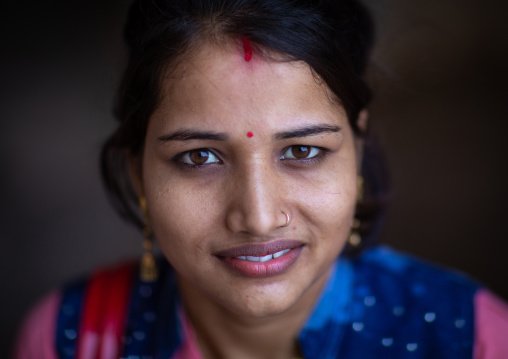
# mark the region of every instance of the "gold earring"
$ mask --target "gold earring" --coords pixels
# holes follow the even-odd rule
[[[348,241],[349,245],[354,248],[358,247],[361,243],[362,239],[359,230],[361,223],[359,219],[355,217],[351,228],[351,232]],[[362,176],[358,174],[357,181],[357,204],[363,200],[364,194],[364,180]]]
[[[156,281],[158,276],[157,269],[155,261],[153,254],[153,238],[151,230],[149,216],[146,202],[146,198],[143,196],[139,198],[139,206],[144,218],[143,234],[144,236],[143,242],[143,246],[144,252],[141,259],[140,268],[140,277],[142,281],[147,282],[152,282]]]
[[[360,226],[360,222],[356,217],[353,221],[352,227],[351,228],[351,232],[348,240],[348,244],[352,247],[358,247],[361,243],[362,239],[360,234],[359,234],[358,230]]]

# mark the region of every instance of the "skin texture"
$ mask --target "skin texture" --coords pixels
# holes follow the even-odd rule
[[[142,160],[142,174],[134,179],[141,196],[145,194],[154,232],[162,251],[178,273],[179,284],[186,310],[193,324],[204,356],[217,357],[251,357],[284,358],[295,354],[295,337],[311,311],[327,278],[331,265],[347,241],[352,221],[356,197],[357,153],[360,146],[354,137],[343,109],[330,99],[328,88],[315,78],[306,63],[265,61],[257,55],[246,63],[243,52],[234,48],[206,45],[180,65],[163,83],[163,102],[149,120]],[[301,253],[292,266],[282,274],[264,278],[248,278],[232,270],[216,256],[217,252],[247,244],[272,242],[283,239],[301,241]],[[310,126],[341,127],[339,132],[327,132],[296,138],[276,139],[274,134],[305,128]],[[180,130],[220,133],[224,140],[204,139],[181,140],[171,135]],[[298,146],[306,146],[311,158],[291,158]],[[193,160],[203,161],[203,153],[208,155],[208,160],[199,166]],[[284,228],[286,218],[282,211],[290,215],[290,224]],[[248,132],[256,133],[253,138],[245,137]]]

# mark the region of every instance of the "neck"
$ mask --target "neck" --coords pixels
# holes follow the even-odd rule
[[[179,287],[187,315],[192,324],[203,358],[256,358],[285,359],[301,356],[298,349],[297,336],[311,312],[328,278],[328,273],[317,280],[298,300],[293,306],[284,312],[273,316],[258,318],[245,316],[235,313],[216,302],[184,279],[180,277],[178,279]]]

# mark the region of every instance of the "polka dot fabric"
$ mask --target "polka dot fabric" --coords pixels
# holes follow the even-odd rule
[[[442,270],[384,247],[376,247],[352,260],[339,258],[320,299],[298,338],[304,357],[324,359],[339,358],[343,359],[370,358],[383,359],[394,358],[411,359],[415,358],[450,359],[460,358],[493,359],[497,357],[477,353],[493,353],[505,355],[501,341],[508,328],[508,311],[505,303],[493,306],[491,298],[477,295],[485,291],[473,282],[459,274]],[[179,357],[185,347],[193,347],[194,359],[199,357],[198,347],[193,338],[192,328],[185,319],[176,286],[175,274],[165,259],[159,262],[161,275],[157,283],[146,283],[134,278],[127,317],[121,359],[172,359]],[[76,341],[79,340],[79,316],[84,284],[80,282],[64,289],[58,317],[57,342],[59,358],[72,358]],[[481,310],[475,310],[475,300],[490,311],[476,319]],[[489,326],[495,313],[496,321],[498,330],[493,331]],[[481,348],[474,342],[481,338]],[[474,298],[487,298],[480,301]]]

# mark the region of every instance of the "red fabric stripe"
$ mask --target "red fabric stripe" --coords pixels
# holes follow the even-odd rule
[[[111,338],[111,342],[103,340],[101,343],[101,352],[103,355],[98,359],[116,359],[120,356],[121,338],[124,333],[124,329],[129,302],[134,267],[130,264],[126,264],[113,273],[110,279],[109,295],[106,299],[105,307],[106,309],[102,331],[104,339]]]
[[[125,263],[115,268],[98,271],[91,278],[86,292],[77,346],[76,359],[113,359],[119,357],[120,344],[125,323],[134,268],[134,263]]]

